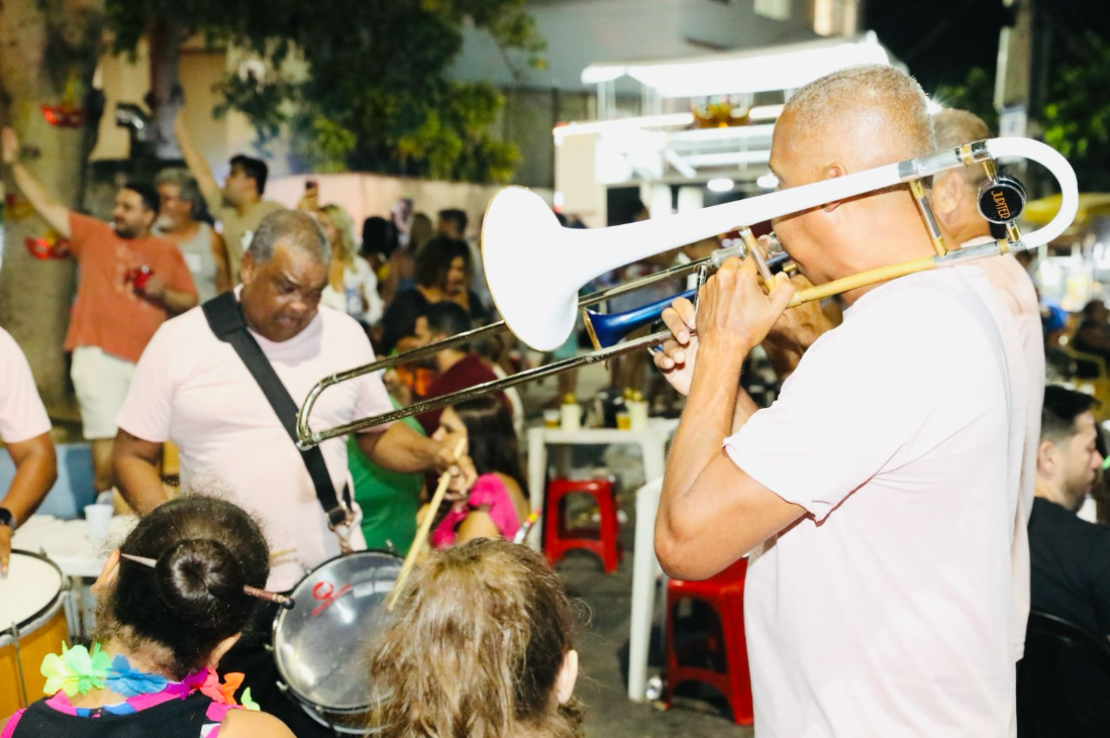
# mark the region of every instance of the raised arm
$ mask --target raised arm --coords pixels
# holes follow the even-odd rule
[[[35,210],[57,233],[67,239],[71,236],[69,221],[69,208],[57,202],[19,161],[20,145],[15,130],[5,126],[0,134],[0,154],[4,163],[9,166],[16,184]]]
[[[184,124],[183,113],[180,109],[175,120],[174,131],[184,159],[188,168],[195,178],[202,193],[207,200],[217,199],[220,195],[220,189],[207,162],[196,148]]]

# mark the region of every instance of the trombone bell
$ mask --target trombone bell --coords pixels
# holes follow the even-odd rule
[[[569,229],[564,229],[551,209],[541,197],[522,187],[508,187],[497,194],[487,208],[482,231],[482,255],[486,277],[495,306],[512,332],[536,350],[550,351],[562,344],[573,330],[577,312],[577,293],[580,286],[593,277],[583,278],[575,272],[572,260],[562,253],[559,241]]]

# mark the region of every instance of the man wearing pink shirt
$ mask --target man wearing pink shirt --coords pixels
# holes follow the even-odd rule
[[[50,435],[51,425],[45,409],[37,391],[26,357],[14,339],[4,330],[0,328],[0,438],[16,466],[16,474],[8,490],[0,495],[0,577],[7,574],[11,549],[11,540],[14,529],[27,520],[44,499],[57,477],[56,454]]]
[[[122,494],[143,515],[166,500],[156,465],[166,439],[178,446],[183,490],[213,489],[258,517],[276,556],[272,561],[268,589],[287,592],[311,569],[340,553],[339,537],[332,530],[306,465],[274,409],[234,348],[213,333],[200,307],[162,325],[142,355],[118,420],[120,430],[115,445],[115,471]],[[305,212],[281,210],[263,218],[242,261],[242,284],[234,290],[246,327],[289,394],[298,405],[322,377],[374,361],[374,353],[361,325],[344,313],[318,304],[329,275],[330,247],[317,222]],[[399,422],[356,434],[359,447],[377,466],[404,473],[453,470],[469,484],[476,478],[468,457],[455,462],[452,450]],[[310,420],[314,428],[330,427],[393,409],[379,374],[370,374],[339,384],[320,395]],[[258,643],[245,643],[228,654],[224,668],[242,672],[261,708],[282,718],[300,734],[313,724],[277,690],[273,657]],[[319,444],[329,479],[338,497],[348,481],[346,438],[335,438]],[[259,632],[268,633],[276,611],[261,614]],[[365,548],[357,524],[350,525],[354,548]]]
[[[1016,324],[981,270],[973,265],[917,274],[844,293],[844,321],[810,345],[773,406],[760,410],[736,387],[746,355],[772,331],[794,292],[789,280],[780,275],[767,296],[749,267],[731,259],[701,290],[697,312],[683,299],[663,314],[674,335],[654,362],[688,399],[667,462],[655,534],[656,554],[669,575],[689,579],[706,578],[751,553],[745,592],[745,621],[758,737],[885,738],[897,735],[1002,738],[1015,735],[1015,625],[1011,559],[1026,415],[1027,385]],[[865,66],[836,71],[793,94],[775,127],[770,164],[782,188],[802,186],[929,154],[936,148],[924,93],[910,77],[890,67]],[[933,247],[905,184],[776,218],[774,231],[806,277],[816,286],[875,267],[930,256]]]
[[[1041,415],[1045,388],[1045,363],[1044,340],[1039,302],[1032,279],[1014,255],[1008,254],[978,263],[1016,321],[1029,381],[1020,493],[1014,531],[1014,544],[1012,549],[1017,658],[1021,659],[1030,600],[1030,559],[1027,527],[1032,510],[1036,477],[1037,449],[1040,438]],[[986,174],[980,166],[943,173],[933,178],[932,197],[934,211],[942,226],[959,246],[971,246],[991,240],[989,223],[978,212],[978,196],[981,185],[986,182]],[[932,116],[938,149],[953,148],[973,141],[991,138],[991,132],[982,120],[968,111],[947,108]]]

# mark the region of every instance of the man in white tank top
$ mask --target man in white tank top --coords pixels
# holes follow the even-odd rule
[[[161,202],[154,232],[178,246],[192,275],[201,304],[232,288],[226,244],[221,235],[200,219],[205,205],[195,178],[186,169],[172,168],[161,171],[154,182]]]
[[[689,400],[667,461],[656,531],[656,553],[669,575],[689,579],[707,578],[758,547],[763,553],[748,566],[745,619],[758,738],[931,736],[997,738],[1015,735],[1015,674],[1011,555],[1025,418],[1025,379],[1016,326],[977,267],[928,272],[847,292],[844,322],[812,343],[771,408],[759,410],[736,386],[743,360],[777,323],[794,290],[783,276],[765,296],[753,272],[733,260],[710,279],[700,296],[696,318],[688,301],[679,301],[663,315],[675,336],[654,361]],[[783,189],[814,183],[931,153],[935,148],[926,98],[914,80],[891,67],[865,66],[838,71],[799,90],[788,102],[775,128],[770,164]],[[905,185],[812,208],[774,221],[774,230],[807,279],[817,285],[877,267],[933,255],[932,245]]]

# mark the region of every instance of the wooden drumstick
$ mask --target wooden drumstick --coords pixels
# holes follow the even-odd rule
[[[391,611],[402,588],[415,564],[420,552],[427,541],[432,523],[446,493],[447,488],[450,482],[451,472],[447,470],[441,474],[434,494],[408,553],[405,557],[401,571],[386,601],[387,610]],[[460,440],[455,448],[453,457],[457,461],[465,449],[465,440]]]

